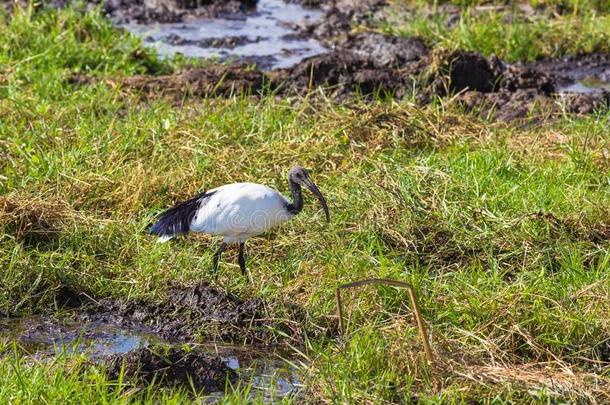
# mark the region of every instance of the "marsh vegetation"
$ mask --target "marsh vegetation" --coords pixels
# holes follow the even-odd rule
[[[609,93],[601,85],[585,95],[560,89],[586,79],[608,84],[610,76],[610,5],[603,1],[551,1],[507,5],[503,2],[445,2],[432,7],[420,1],[380,2],[304,2],[320,9],[322,22],[295,28],[333,50],[282,69],[260,69],[253,65],[160,56],[139,37],[117,27],[116,13],[107,6],[8,4],[0,16],[0,403],[175,402],[209,398],[212,380],[224,393],[214,399],[226,403],[278,401],[335,403],[452,402],[607,402],[610,398],[610,171]],[[326,227],[323,213],[309,196],[302,214],[276,231],[248,242],[248,275],[242,276],[231,249],[216,279],[211,271],[212,255],[220,241],[198,234],[160,245],[145,230],[166,207],[206,189],[241,180],[263,183],[288,193],[285,176],[294,162],[308,168],[329,202],[333,222]],[[234,373],[221,353],[228,345],[249,347],[263,358],[282,359],[282,372],[294,373],[294,390],[259,390],[252,373]],[[110,326],[147,335],[144,345],[103,363],[80,348],[74,324]],[[346,329],[340,335],[335,302],[336,286],[367,278],[386,278],[410,283],[416,289],[436,362],[427,363],[407,291],[387,285],[342,291]],[[200,380],[186,377],[185,366],[164,378],[138,373],[137,367],[179,365],[187,357]],[[68,332],[72,338],[65,346],[47,338]],[[241,13],[253,12],[239,2],[226,2]],[[26,339],[27,331],[43,333],[43,341]],[[149,19],[157,14],[140,10]]]

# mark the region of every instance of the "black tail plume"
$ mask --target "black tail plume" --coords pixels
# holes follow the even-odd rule
[[[214,194],[214,192],[203,192],[191,199],[177,204],[163,213],[154,225],[149,229],[149,233],[160,236],[171,236],[188,233],[190,229],[190,225],[197,211],[205,202],[207,198]]]

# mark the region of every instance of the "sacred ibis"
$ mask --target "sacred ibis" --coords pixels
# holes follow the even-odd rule
[[[191,232],[198,232],[225,237],[223,241],[213,257],[213,271],[217,271],[221,254],[225,251],[229,244],[239,244],[239,253],[238,260],[242,273],[246,272],[244,249],[246,240],[288,221],[301,211],[303,207],[302,186],[306,187],[316,196],[325,212],[327,222],[330,222],[330,214],[325,198],[303,167],[295,166],[288,172],[288,180],[293,199],[292,203],[276,190],[264,185],[252,183],[235,183],[226,185],[201,193],[189,200],[179,203],[162,214],[157,221],[150,229],[150,233],[159,236],[159,241],[164,242],[177,235]]]

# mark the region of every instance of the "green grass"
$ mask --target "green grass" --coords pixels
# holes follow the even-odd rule
[[[73,85],[69,78],[83,72],[101,77],[172,71],[173,65],[143,51],[139,41],[118,32],[96,13],[81,15],[70,10],[0,17],[0,203],[0,312],[19,316],[53,309],[55,292],[64,285],[101,297],[162,299],[170,282],[192,283],[214,279],[209,268],[217,241],[203,236],[161,245],[143,231],[162,209],[203,189],[234,181],[257,181],[287,191],[286,172],[294,162],[306,166],[330,202],[332,225],[324,226],[322,213],[307,195],[304,213],[276,232],[248,243],[248,261],[252,282],[241,276],[233,254],[225,255],[216,284],[244,298],[264,297],[272,317],[289,317],[285,301],[303,308],[308,314],[301,347],[310,361],[304,376],[310,398],[331,402],[406,402],[416,397],[425,402],[543,402],[559,400],[607,399],[607,389],[594,383],[610,378],[605,349],[610,333],[610,189],[608,115],[577,117],[567,115],[533,129],[488,123],[442,104],[420,108],[406,102],[340,105],[280,100],[272,97],[187,100],[181,108],[164,99],[141,100],[137,94],[104,83]],[[194,395],[183,389],[123,390],[83,359],[63,358],[54,363],[25,360],[5,341],[0,358],[0,402],[64,402],[72,398],[92,403],[182,401]],[[336,337],[334,289],[339,284],[371,277],[387,277],[411,282],[417,289],[439,363],[435,369],[425,364],[405,291],[371,286],[345,295],[348,330],[343,342]],[[227,402],[244,402],[247,386],[228,395]]]
[[[573,14],[584,13],[593,10],[602,12],[606,12],[610,11],[610,2],[607,0],[531,0],[520,2],[511,2],[504,0],[495,1],[483,0],[448,0],[446,1],[438,1],[432,2],[436,5],[453,4],[462,7],[483,7],[492,5],[501,6],[509,6],[528,5],[532,7],[542,9],[549,8],[557,12],[564,13],[575,13]],[[404,0],[408,3],[414,3],[421,7],[429,3],[421,0]]]
[[[565,55],[598,51],[603,52],[610,51],[610,15],[608,11],[597,13],[586,7],[582,13],[561,15],[554,15],[547,13],[538,13],[531,16],[524,15],[518,10],[490,10],[473,12],[471,8],[466,7],[457,16],[456,21],[450,24],[446,14],[442,11],[436,11],[417,8],[405,17],[404,13],[395,13],[395,17],[391,17],[379,26],[382,30],[396,34],[420,37],[433,46],[451,49],[461,49],[475,51],[487,56],[495,55],[510,62],[523,61],[533,61],[542,57],[557,57]]]

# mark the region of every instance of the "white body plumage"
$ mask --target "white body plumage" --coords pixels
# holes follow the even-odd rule
[[[231,243],[243,242],[252,237],[263,233],[291,219],[295,215],[288,211],[289,201],[277,191],[264,185],[252,183],[233,183],[209,191],[210,196],[205,199],[197,210],[190,224],[190,231],[222,236],[225,242]]]

